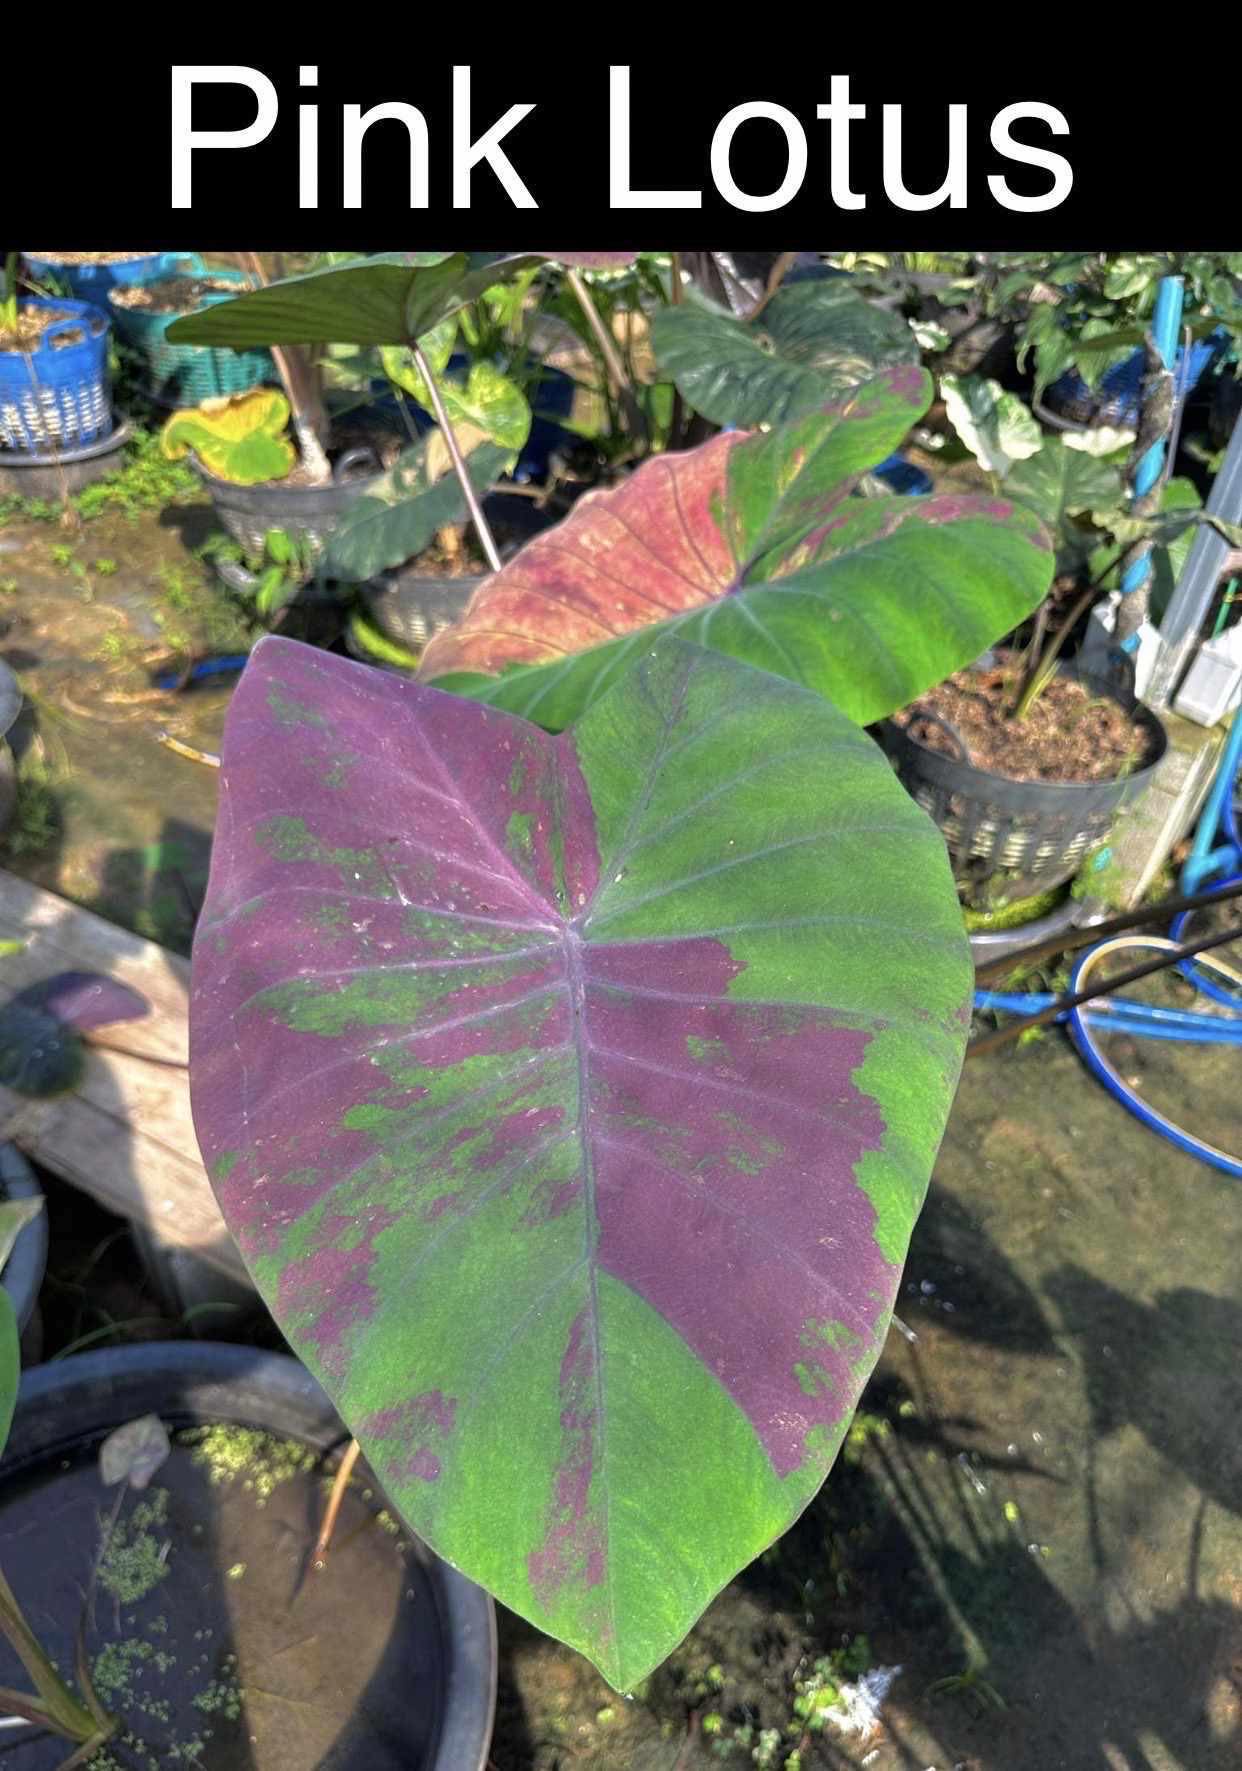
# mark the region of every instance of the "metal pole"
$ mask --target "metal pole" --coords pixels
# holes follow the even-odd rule
[[[1229,541],[1207,522],[1200,524],[1160,627],[1161,644],[1145,699],[1149,706],[1158,711],[1168,706],[1192,653],[1231,550]],[[1226,455],[1207,500],[1206,512],[1230,522],[1242,522],[1242,415],[1235,424]]]
[[[1131,561],[1122,578],[1115,627],[1119,651],[1124,654],[1137,652],[1140,642],[1140,631],[1147,612],[1147,596],[1152,574],[1150,543]],[[1173,371],[1183,310],[1184,288],[1181,277],[1169,276],[1160,280],[1152,325],[1152,336],[1166,371]],[[1144,509],[1143,502],[1158,486],[1165,463],[1167,437],[1162,437],[1150,445],[1135,469],[1132,485],[1132,504],[1138,513]]]

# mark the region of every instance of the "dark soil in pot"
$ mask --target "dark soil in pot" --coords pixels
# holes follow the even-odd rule
[[[74,1635],[96,1564],[100,1572],[86,1627],[86,1648],[99,1696],[125,1726],[90,1763],[94,1771],[162,1771],[171,1766],[233,1771],[482,1771],[490,1735],[495,1673],[494,1627],[489,1601],[402,1531],[367,1476],[350,1484],[323,1569],[309,1566],[334,1462],[322,1454],[345,1438],[318,1388],[294,1360],[241,1347],[163,1343],[79,1356],[26,1375],[11,1441],[0,1468],[0,1565],[45,1647],[62,1668],[74,1665]],[[172,1453],[142,1492],[126,1490],[114,1530],[107,1530],[117,1490],[105,1489],[98,1470],[98,1444],[116,1426],[149,1412],[159,1413],[173,1437]],[[3,1740],[6,1771],[54,1771],[67,1756],[66,1742],[17,1728]],[[0,1684],[28,1684],[5,1643],[0,1646]]]
[[[1146,766],[1152,749],[1152,732],[1115,699],[1097,692],[1091,685],[1064,673],[1053,678],[1021,719],[1011,717],[1021,686],[1015,659],[1003,658],[993,668],[961,670],[894,717],[895,723],[929,749],[959,758],[964,752],[974,766],[1016,781],[1073,782],[1112,781]]]
[[[31,351],[37,349],[44,334],[55,324],[75,318],[78,310],[53,307],[19,307],[16,329],[0,329],[0,352],[10,353]],[[68,348],[83,342],[85,334],[80,328],[60,334],[50,343],[53,350]],[[107,325],[104,316],[100,315],[91,324],[92,335],[96,335]]]
[[[234,280],[208,275],[170,276],[112,289],[108,297],[115,306],[129,310],[166,314],[186,315],[198,312],[206,296],[222,293],[231,296],[239,294],[239,286]]]

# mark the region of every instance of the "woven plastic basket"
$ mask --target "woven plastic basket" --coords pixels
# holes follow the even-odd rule
[[[110,434],[113,424],[108,357],[109,321],[105,312],[89,303],[66,299],[32,298],[21,303],[21,308],[57,311],[69,316],[49,326],[32,352],[0,352],[0,449],[35,453],[60,448],[77,448]]]
[[[194,406],[209,398],[227,397],[277,379],[274,362],[269,350],[236,351],[169,343],[166,330],[179,315],[123,306],[108,298],[120,337],[146,362],[146,392],[159,403],[170,407]],[[240,294],[252,286],[248,277],[242,271],[212,270],[208,272],[198,255],[168,255],[153,276],[133,279],[131,286],[160,280],[170,275],[199,276],[209,274],[212,279],[226,282]],[[204,309],[232,298],[233,289],[204,294],[201,305]]]
[[[53,278],[68,289],[75,298],[102,304],[113,287],[130,284],[159,275],[162,269],[184,260],[187,254],[156,252],[108,262],[72,263],[41,255],[22,253],[23,259],[32,276],[39,278]]]
[[[1075,370],[1068,371],[1049,387],[1044,395],[1043,405],[1052,417],[1064,424],[1088,427],[1107,426],[1132,430],[1138,424],[1145,364],[1144,351],[1136,350],[1131,356],[1107,370],[1093,392]],[[1220,348],[1218,339],[1214,336],[1191,345],[1189,353],[1179,351],[1174,372],[1180,378],[1185,370],[1185,387],[1187,394],[1197,386]]]

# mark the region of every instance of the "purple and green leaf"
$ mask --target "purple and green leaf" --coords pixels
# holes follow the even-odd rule
[[[922,498],[853,498],[860,477],[895,449],[931,399],[931,379],[917,366],[902,366],[878,375],[841,402],[757,436],[729,432],[690,452],[655,457],[617,490],[585,497],[566,520],[534,540],[476,592],[462,620],[433,639],[423,655],[420,677],[558,729],[570,724],[662,630],[813,688],[861,725],[889,715],[974,659],[1032,612],[1048,590],[1054,565],[1049,537],[1033,513],[1005,498],[945,494]]]
[[[197,1134],[225,1216],[284,1333],[329,1391],[403,1517],[434,1549],[536,1624],[588,1655],[616,1688],[631,1688],[673,1649],[718,1590],[794,1521],[824,1481],[879,1350],[963,1055],[973,972],[942,840],[865,735],[817,694],[702,648],[663,638],[570,731],[555,737],[508,714],[278,638],[257,646],[233,700],[223,741],[221,817],[192,969],[191,1086]]]

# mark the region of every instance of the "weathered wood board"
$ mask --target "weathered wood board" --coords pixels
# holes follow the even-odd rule
[[[101,1031],[99,1037],[125,1046],[133,1056],[89,1045],[83,1081],[71,1095],[34,1101],[0,1087],[0,1131],[44,1167],[91,1194],[110,1209],[145,1226],[162,1242],[185,1249],[242,1280],[246,1270],[218,1211],[198,1150],[191,1119],[186,1064],[189,969],[188,961],[0,869],[0,941],[25,941],[23,951],[0,956],[0,1004],[27,986],[67,970],[95,971],[118,979],[140,991],[152,1005],[149,1016]]]

